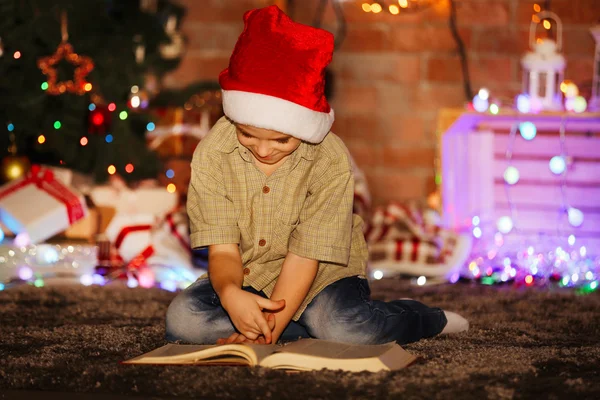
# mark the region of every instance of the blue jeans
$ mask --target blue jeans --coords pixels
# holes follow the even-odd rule
[[[341,342],[360,344],[379,344],[395,341],[401,345],[440,334],[447,322],[444,312],[438,308],[431,308],[417,301],[411,300],[395,300],[387,302],[370,299],[370,290],[366,279],[355,277],[349,277],[330,284],[315,297],[302,314],[298,321],[291,321],[282,334],[280,340],[287,341],[302,338],[315,338]],[[169,306],[166,318],[166,337],[168,341],[181,341],[200,344],[214,344],[218,338],[226,338],[236,331],[233,325],[208,279],[197,281],[178,295]],[[250,287],[243,287],[246,291],[266,297],[265,294]]]

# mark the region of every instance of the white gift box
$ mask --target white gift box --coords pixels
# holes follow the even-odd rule
[[[90,196],[95,205],[114,207],[117,215],[122,214],[148,214],[161,218],[176,208],[178,201],[178,195],[175,193],[169,193],[166,189],[161,187],[151,188],[139,188],[134,190],[126,188],[120,188],[110,185],[95,186],[90,192]]]
[[[151,241],[154,249],[154,253],[148,260],[148,265],[153,266],[163,266],[171,268],[183,268],[193,270],[192,255],[189,239],[188,224],[187,214],[183,211],[170,213],[152,230],[152,236]]]
[[[151,232],[156,222],[156,218],[150,214],[117,214],[111,221],[107,228],[105,233],[110,242],[114,244],[119,254],[124,261],[128,262],[145,251],[151,244]]]
[[[87,215],[88,211],[83,196],[72,188],[55,179],[53,173],[49,170],[34,166],[29,174],[25,177],[9,183],[0,188],[0,220],[10,231],[17,235],[26,234],[28,238],[25,242],[33,244],[41,242],[65,230],[74,223]]]

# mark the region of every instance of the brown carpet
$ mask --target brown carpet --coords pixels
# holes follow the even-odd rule
[[[165,310],[174,294],[156,289],[127,289],[121,283],[107,287],[55,286],[40,288],[24,286],[0,292],[0,399],[42,398],[121,399],[127,396],[145,398],[307,399],[378,398],[435,399],[501,399],[505,398],[558,399],[600,399],[600,292],[578,296],[573,290],[502,287],[491,287],[469,284],[415,287],[402,280],[385,280],[372,283],[373,296],[380,299],[410,297],[463,314],[471,323],[470,331],[459,335],[435,338],[404,346],[419,357],[419,362],[406,369],[392,373],[343,373],[335,370],[292,374],[260,368],[172,366],[128,366],[117,364],[122,360],[141,354],[163,344]]]

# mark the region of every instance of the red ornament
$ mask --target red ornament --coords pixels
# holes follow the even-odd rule
[[[97,126],[99,126],[103,124],[104,122],[104,116],[99,112],[95,112],[97,113],[93,113],[92,119],[92,123]]]
[[[111,114],[106,106],[100,105],[97,104],[95,109],[89,113],[88,122],[88,133],[93,134],[106,134],[110,129],[111,118]]]
[[[88,57],[79,55],[73,51],[73,47],[67,42],[62,42],[58,47],[55,53],[50,56],[38,59],[38,66],[47,77],[48,88],[46,92],[52,95],[59,95],[68,92],[80,95],[84,94],[91,89],[91,84],[84,79],[94,67],[92,60]],[[63,59],[76,66],[73,80],[57,82],[57,75],[56,64]]]

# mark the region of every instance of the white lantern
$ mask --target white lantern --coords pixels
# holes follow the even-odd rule
[[[592,86],[592,93],[589,104],[588,109],[591,111],[600,111],[600,24],[591,28],[590,30],[596,42],[594,65],[593,81]]]
[[[564,71],[566,64],[564,56],[559,53],[562,48],[562,24],[558,16],[554,13],[545,11],[537,14],[536,22],[532,21],[530,28],[530,46],[532,51],[525,54],[521,61],[524,72],[523,87],[524,92],[528,94],[532,105],[539,105],[533,109],[541,109],[558,111],[563,109],[561,98],[560,83],[563,81]],[[538,23],[542,21],[552,19],[556,22],[557,32],[557,40],[547,39],[536,39],[536,30]]]

